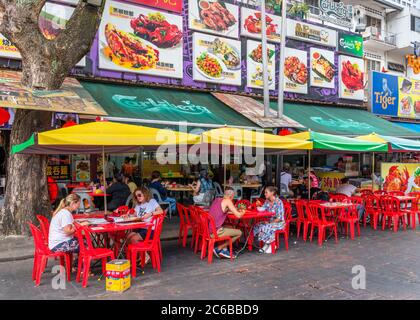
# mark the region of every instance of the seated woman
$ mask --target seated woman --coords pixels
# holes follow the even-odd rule
[[[267,211],[271,212],[275,214],[269,221],[264,221],[259,223],[254,227],[253,232],[255,237],[260,241],[264,242],[264,246],[260,249],[260,253],[271,253],[271,244],[275,239],[275,231],[285,229],[286,223],[284,217],[284,208],[283,203],[279,197],[278,198],[277,188],[272,186],[268,186],[265,190],[265,196],[266,200],[263,206],[256,208],[260,211]]]
[[[73,223],[74,221],[72,214],[72,212],[77,210],[80,205],[80,197],[76,194],[69,194],[66,198],[62,199],[57,209],[53,212],[52,219],[50,223],[49,234],[49,240],[48,247],[53,252],[60,252],[77,253],[79,250],[79,245],[78,240],[73,236],[76,230]]]
[[[147,222],[151,222],[153,214],[154,215],[162,214],[163,212],[162,208],[160,207],[158,203],[153,197],[149,189],[144,186],[136,189],[133,195],[133,200],[135,213],[134,215],[138,218],[132,221],[140,221]],[[127,236],[127,243],[134,244],[146,238],[147,233],[148,229],[142,228],[134,231]],[[152,232],[150,236],[153,237],[153,226],[152,228]]]

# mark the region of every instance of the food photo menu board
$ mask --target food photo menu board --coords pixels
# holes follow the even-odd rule
[[[342,98],[354,100],[359,100],[363,101],[364,97],[364,86],[365,88],[364,79],[364,60],[362,59],[349,56],[339,55],[339,97]]]
[[[261,42],[256,41],[248,39],[247,42],[247,87],[254,88],[263,89],[263,82],[262,47]],[[276,72],[275,63],[276,59],[275,50],[275,45],[271,44],[267,44],[268,68],[268,81],[270,90],[275,90],[275,80]]]
[[[229,84],[239,86],[241,85],[241,42],[236,40],[210,35],[199,33],[193,33],[193,79],[199,81],[224,84]]]
[[[114,1],[107,1],[99,30],[99,68],[110,70],[131,72],[171,78],[183,78],[183,46],[182,17],[162,11]]]
[[[284,86],[284,91],[289,92],[304,94],[308,94],[308,80],[307,57],[307,52],[305,51],[286,47],[285,55],[284,72],[285,79]]]
[[[189,8],[188,13],[189,29],[220,35],[226,37],[238,38],[239,26],[239,6],[219,0],[189,0],[188,2]]]

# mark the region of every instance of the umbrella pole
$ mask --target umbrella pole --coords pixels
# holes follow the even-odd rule
[[[308,150],[308,197],[309,201],[311,198],[311,180],[310,176],[311,172],[311,152],[312,151]]]
[[[102,158],[103,174],[104,190],[105,195],[104,196],[104,205],[105,215],[107,212],[107,202],[106,185],[106,179],[105,156],[104,147],[103,145],[102,152]]]
[[[372,193],[374,190],[374,185],[375,169],[375,154],[373,151],[372,156],[372,176],[371,174],[372,182]]]

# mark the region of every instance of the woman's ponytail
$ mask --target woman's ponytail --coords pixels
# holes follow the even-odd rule
[[[69,194],[67,197],[62,199],[59,204],[55,211],[53,212],[52,216],[54,217],[59,211],[75,202],[81,201],[80,200],[80,196],[76,194]]]

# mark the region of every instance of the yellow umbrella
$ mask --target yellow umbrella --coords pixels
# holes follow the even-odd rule
[[[313,144],[311,141],[299,140],[291,138],[287,136],[281,136],[243,129],[237,128],[225,127],[211,130],[202,133],[202,142],[212,144],[216,144],[231,145],[245,147],[251,147],[269,149],[303,149],[305,150],[312,149]]]
[[[139,147],[184,144],[192,144],[200,142],[200,137],[196,135],[164,129],[102,121],[98,121],[34,134],[24,143],[12,147],[12,153],[39,154],[84,154],[107,152],[122,152],[138,151]]]

